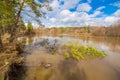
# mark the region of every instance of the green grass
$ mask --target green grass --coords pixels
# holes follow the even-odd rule
[[[86,56],[90,56],[99,57],[103,57],[107,55],[105,52],[99,50],[94,47],[90,46],[79,45],[78,42],[74,43],[70,42],[71,43],[65,44],[64,45],[67,49],[65,54],[64,55],[65,58],[67,59],[72,58],[76,60],[85,59]]]

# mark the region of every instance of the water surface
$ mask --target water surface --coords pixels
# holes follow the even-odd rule
[[[25,51],[28,53],[24,54],[25,58],[25,63],[26,71],[24,76],[24,80],[120,80],[120,42],[120,38],[108,37],[69,37],[59,37],[41,36],[35,36],[37,37],[33,37],[19,38],[21,39],[25,39],[26,43]],[[59,54],[52,55],[49,51],[38,43],[46,39],[48,39],[48,41],[52,44],[54,40],[57,40],[57,44],[67,43],[69,42],[73,42],[79,41],[80,45],[89,45],[93,46],[101,51],[105,51],[107,54],[108,55],[103,58],[92,58],[88,56],[87,59],[78,61],[71,59],[66,60],[63,55]],[[16,79],[19,80],[21,79]],[[59,46],[58,44],[57,46]]]

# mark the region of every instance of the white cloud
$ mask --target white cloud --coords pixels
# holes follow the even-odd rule
[[[91,17],[95,17],[101,15],[103,13],[100,11],[95,11],[94,13],[89,16]]]
[[[88,12],[93,8],[87,3],[81,3],[83,4],[79,4],[77,8],[77,11],[83,11]]]
[[[56,18],[50,18],[50,22],[54,23],[55,21],[56,23]]]
[[[107,16],[104,20],[106,24],[110,25],[113,24],[119,20],[120,20],[120,9],[118,9],[118,10],[111,15],[112,16]]]
[[[118,1],[112,4],[109,5],[111,5],[116,6],[120,8],[120,1]]]
[[[117,17],[120,17],[120,9],[118,10],[113,14]]]
[[[94,26],[104,26],[105,25],[104,22],[104,18],[91,18],[89,19],[91,20],[87,21],[87,25]]]
[[[60,1],[64,1],[64,5],[63,6],[62,5],[63,9],[68,9],[73,8],[81,1],[79,0],[62,0]]]
[[[50,16],[60,18],[62,17],[60,17],[61,13],[60,15],[61,11],[63,15],[63,13],[62,11],[68,10],[68,9],[76,7],[76,6],[79,2],[81,0],[73,0],[75,1],[71,0],[52,0],[52,3],[51,1],[50,5],[53,9],[53,11],[47,11],[47,16],[52,17]],[[61,5],[60,2],[64,2],[65,3]],[[67,14],[65,11],[64,13]],[[44,9],[43,8],[43,10],[44,10]]]
[[[113,24],[113,23],[117,22],[120,18],[113,16],[109,16],[105,18],[105,22]]]
[[[60,16],[63,18],[67,17],[67,16],[71,15],[71,12],[68,10],[64,10],[60,12]]]
[[[40,21],[44,22],[42,23],[49,27],[52,26],[57,26],[55,27],[60,26],[85,26],[83,25],[99,26],[110,25],[116,21],[120,19],[120,10],[118,10],[115,12],[110,16],[105,15],[101,10],[105,8],[105,6],[98,7],[97,9],[93,11],[93,14],[89,14],[88,12],[93,8],[89,5],[89,1],[88,3],[85,3],[79,4],[79,0],[74,0],[74,1],[72,0],[51,0],[53,1],[49,4],[53,7],[53,11],[48,12],[50,11],[48,11],[46,17],[47,15],[47,19],[43,19]],[[77,7],[77,10],[73,12],[72,13],[69,9]],[[65,3],[61,5],[60,2],[60,1],[62,1]],[[102,16],[100,17],[97,16]]]
[[[105,6],[102,6],[96,9],[97,10],[99,11],[105,8]]]
[[[88,3],[91,3],[93,1],[91,0],[87,0]]]
[[[55,9],[59,7],[59,1],[57,0],[53,0],[50,4],[50,6],[53,8],[51,9]]]

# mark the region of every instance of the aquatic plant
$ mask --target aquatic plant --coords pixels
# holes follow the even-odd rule
[[[89,53],[93,56],[99,56],[97,57],[102,56],[106,56],[107,55],[104,51],[100,51],[97,49],[91,46],[89,46],[88,49]]]
[[[52,54],[54,54],[52,55],[56,54],[57,50],[58,50],[57,39],[54,40],[50,42],[48,39],[43,39],[43,41],[39,42],[40,45],[45,48]]]
[[[69,53],[65,53],[64,56],[67,60],[70,56]]]
[[[94,47],[90,46],[79,45],[79,43],[78,42],[74,43],[70,42],[71,43],[65,44],[63,45],[67,48],[65,52],[64,57],[67,59],[72,58],[76,60],[85,59],[86,56],[90,56],[99,57],[103,57],[107,55],[104,51],[101,51]]]

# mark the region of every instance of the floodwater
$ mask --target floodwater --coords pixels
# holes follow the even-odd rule
[[[18,74],[16,75],[20,75],[20,71],[24,70],[24,75],[19,76],[15,76],[17,77],[13,80],[120,80],[120,42],[120,38],[110,37],[82,37],[84,36],[76,37],[66,37],[68,36],[60,37],[42,36],[38,36],[34,37],[20,38],[21,39],[25,39],[26,43],[25,51],[27,52],[22,55],[25,57],[25,62],[23,67],[25,67],[25,69],[15,69],[18,70]],[[93,46],[101,51],[103,51],[107,53],[107,56],[106,56],[102,58],[89,58],[89,56],[87,57],[88,59],[76,61],[77,60],[70,59],[66,60],[62,54],[51,54],[49,51],[39,44],[41,42],[47,39],[51,44],[55,41],[53,40],[57,40],[57,47],[59,47],[59,45],[63,43],[73,42],[79,41],[80,44],[85,45],[89,45]],[[15,74],[13,73],[12,73],[13,75]],[[21,74],[23,74],[22,72]],[[23,78],[20,78],[21,77]]]

